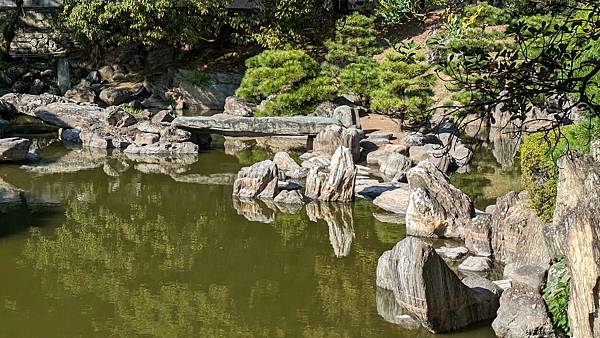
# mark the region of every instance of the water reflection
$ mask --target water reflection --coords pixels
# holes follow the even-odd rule
[[[354,227],[354,221],[351,204],[345,203],[329,203],[317,201],[313,201],[306,206],[306,211],[309,218],[312,222],[316,222],[320,219],[327,223],[329,231],[329,239],[334,251],[335,257],[346,257],[350,252],[352,241],[355,236]]]

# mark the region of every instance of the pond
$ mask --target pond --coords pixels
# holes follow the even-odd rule
[[[0,289],[0,337],[104,337],[108,336],[199,337],[277,336],[310,337],[434,337],[422,329],[409,330],[388,322],[383,318],[389,310],[389,295],[376,291],[375,270],[378,257],[406,235],[403,226],[379,222],[372,216],[377,208],[362,199],[353,204],[319,204],[306,210],[281,212],[274,206],[238,202],[231,197],[231,180],[249,156],[228,156],[221,150],[212,150],[193,158],[175,158],[159,164],[115,157],[106,162],[105,154],[87,150],[66,150],[60,145],[52,145],[40,151],[46,165],[41,169],[4,165],[0,167],[0,179],[25,191],[25,204],[0,211],[0,267],[3,283]],[[473,168],[475,174],[452,179],[474,197],[478,207],[501,194],[518,175],[494,165],[488,149],[477,153]],[[448,336],[453,337],[495,337],[488,322]]]

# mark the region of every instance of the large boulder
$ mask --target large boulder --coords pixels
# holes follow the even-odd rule
[[[556,337],[552,324],[547,314],[545,304],[539,290],[546,271],[538,266],[523,266],[512,274],[512,287],[503,293],[500,299],[500,306],[492,326],[497,336],[508,338],[532,338],[543,337],[551,338]]]
[[[408,207],[410,196],[410,189],[408,184],[401,184],[395,189],[384,192],[374,199],[373,202],[375,205],[386,211],[405,216]]]
[[[50,94],[35,95],[10,93],[0,97],[0,116],[7,118],[11,117],[17,114],[21,114],[32,115],[34,110],[40,107],[46,106],[52,103],[67,103],[71,101],[63,97]]]
[[[469,197],[451,184],[447,176],[432,163],[428,161],[423,161],[409,171],[407,177],[410,189],[409,203],[406,214],[406,221],[407,235],[428,237],[463,238],[464,234],[464,226],[474,215],[474,207]]]
[[[376,150],[369,152],[366,157],[367,164],[379,165],[387,158],[394,153],[398,153],[406,156],[407,151],[407,147],[403,145],[399,144],[383,144]]]
[[[491,319],[495,316],[498,305],[499,290],[491,283],[487,283],[479,279],[470,281],[468,285],[464,284],[436,252],[433,247],[414,237],[408,237],[397,244],[391,251],[384,253],[378,262],[377,273],[377,286],[392,291],[398,304],[404,308],[428,330],[435,333],[446,332],[459,329],[480,321]]]
[[[233,115],[238,116],[249,117],[253,116],[257,108],[255,104],[245,101],[238,97],[234,96],[230,96],[226,98],[224,108],[224,114]]]
[[[489,214],[482,213],[473,218],[465,224],[464,233],[465,246],[470,251],[477,255],[487,257],[492,256],[491,237],[491,230],[492,216]]]
[[[380,161],[380,166],[379,170],[383,178],[388,181],[396,182],[405,181],[407,172],[413,165],[412,161],[407,157],[399,153],[394,152],[389,154],[386,158]]]
[[[300,167],[290,155],[286,152],[279,152],[274,155],[274,157],[273,162],[277,165],[279,169],[284,171],[287,172],[291,172],[295,170],[298,170]]]
[[[310,198],[325,201],[329,201],[348,202],[354,200],[354,193],[356,174],[356,170],[350,149],[340,145],[332,157],[328,173],[322,172],[317,167],[311,169],[307,178],[306,187],[306,195]]]
[[[240,170],[234,183],[233,191],[233,195],[240,198],[254,198],[256,197],[268,199],[272,199],[277,196],[278,188],[278,169],[276,164],[273,161],[268,160],[256,163],[249,167],[245,167]]]
[[[355,128],[346,128],[336,125],[331,125],[317,135],[313,143],[313,152],[327,154],[331,155],[335,153],[338,147],[342,146],[350,149],[354,160],[357,161],[360,157],[360,140],[364,137],[364,133],[360,130]]]
[[[453,160],[451,156],[449,156],[447,148],[442,145],[436,144],[426,144],[421,146],[413,146],[409,148],[409,156],[411,160],[415,163],[420,163],[424,161],[428,161],[432,163],[440,170],[444,173],[448,171]]]
[[[517,267],[524,265],[538,265],[547,267],[554,257],[554,252],[548,244],[544,232],[544,225],[534,211],[530,209],[527,194],[526,192],[517,193],[515,192],[510,192],[505,195],[498,198],[495,206],[488,208],[491,214],[491,244],[495,259],[506,264],[511,264]]]
[[[65,93],[64,97],[79,103],[94,103],[96,99],[96,93],[92,89],[89,82],[84,79],[78,85],[70,89]]]
[[[92,105],[79,105],[75,103],[66,103],[57,102],[38,107],[31,111],[26,111],[25,114],[38,118],[48,124],[64,128],[71,128],[86,129],[91,127],[104,125],[105,117],[105,109]]]
[[[600,198],[600,164],[590,156],[573,153],[562,158],[559,162],[559,177],[557,191],[557,200],[553,223],[553,227],[565,227],[566,237],[562,242],[566,259],[571,273],[569,306],[568,311],[569,323],[573,337],[600,337],[600,294],[597,289],[600,284],[600,206],[598,202]]]
[[[30,147],[32,143],[30,140],[22,138],[16,137],[6,138],[0,139],[0,162],[7,161],[21,161],[26,159]]]
[[[344,127],[348,128],[352,127],[361,128],[359,112],[365,108],[351,107],[347,105],[343,105],[335,108],[331,116],[337,119],[341,122]]]

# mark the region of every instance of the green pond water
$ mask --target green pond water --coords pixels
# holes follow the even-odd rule
[[[196,158],[158,159],[154,161],[116,157],[107,162],[103,153],[83,150],[68,151],[58,144],[42,149],[43,168],[28,170],[15,165],[0,165],[0,179],[25,191],[25,203],[18,206],[0,208],[0,337],[239,337],[434,337],[422,329],[407,330],[382,318],[393,311],[388,294],[378,292],[375,283],[375,271],[378,257],[405,236],[404,226],[379,222],[372,215],[377,209],[369,201],[360,200],[353,204],[316,204],[293,213],[279,212],[276,206],[235,201],[231,195],[231,180],[241,166],[252,159],[252,155],[228,156],[221,149],[202,153]],[[487,149],[476,155],[472,173],[453,177],[463,190],[473,195],[478,207],[508,190],[507,182],[519,181],[513,171],[500,169]],[[494,337],[488,322],[463,331],[436,337]],[[66,162],[62,169],[54,166]]]

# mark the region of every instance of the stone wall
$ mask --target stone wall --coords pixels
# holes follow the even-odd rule
[[[72,47],[72,43],[68,40],[59,22],[58,17],[61,9],[55,8],[25,8],[21,14],[15,32],[15,36],[10,46],[10,55],[16,56],[37,55],[59,55],[64,54]]]

